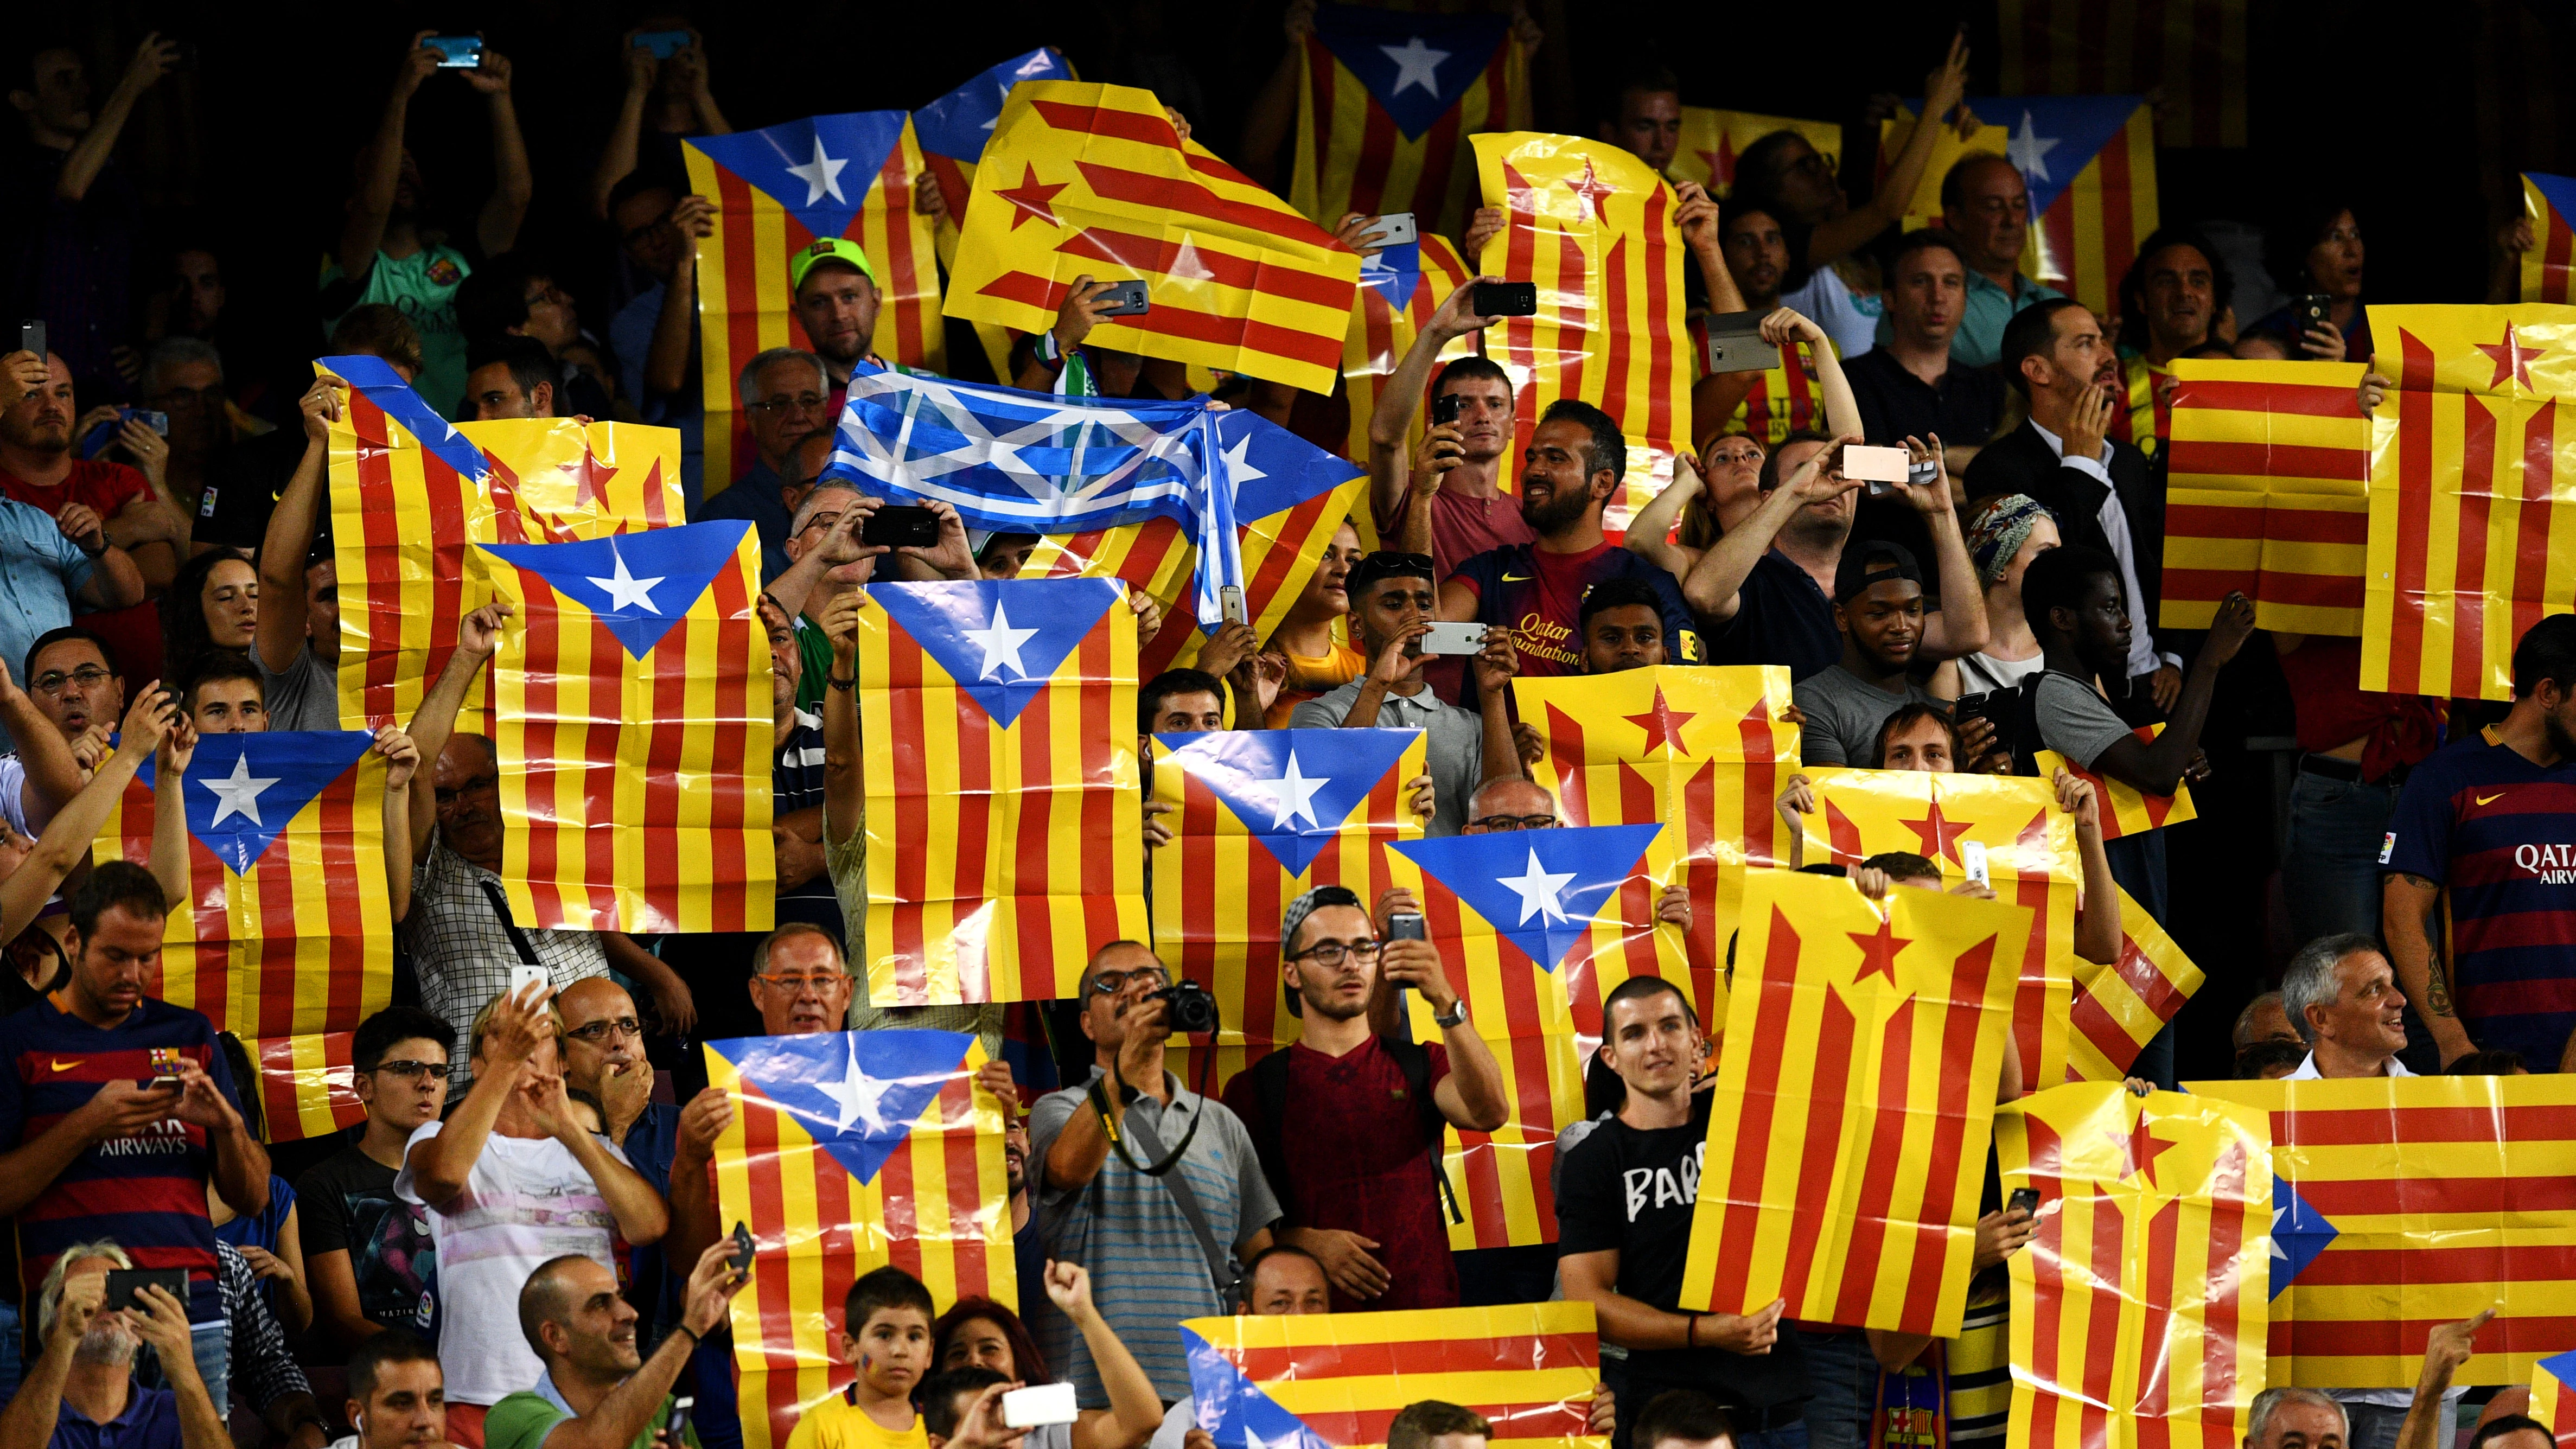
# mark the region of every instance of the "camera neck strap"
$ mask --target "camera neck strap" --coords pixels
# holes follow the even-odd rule
[[[1178,1144],[1165,1155],[1158,1136],[1140,1115],[1125,1121],[1124,1133],[1116,1129],[1109,1104],[1113,1080],[1123,1087],[1123,1079],[1107,1074],[1094,1078],[1090,1086],[1091,1102],[1100,1113],[1114,1149],[1128,1167],[1161,1182],[1197,1238],[1220,1303],[1229,1313],[1238,1310],[1242,1275],[1232,1252],[1219,1242],[1185,1173],[1173,1170],[1188,1149],[1208,1109],[1204,1097]],[[1148,1158],[1159,1159],[1153,1168],[1140,1164],[1126,1151],[1124,1138],[1131,1137]]]

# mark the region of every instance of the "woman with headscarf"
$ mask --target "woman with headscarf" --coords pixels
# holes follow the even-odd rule
[[[2054,517],[2046,508],[2024,494],[2008,494],[1986,500],[1970,515],[1965,532],[1966,549],[1984,592],[1989,633],[1984,649],[1958,658],[1961,694],[2013,690],[2044,667],[2042,650],[2023,611],[2020,589],[2023,574],[2033,557],[2062,543]]]

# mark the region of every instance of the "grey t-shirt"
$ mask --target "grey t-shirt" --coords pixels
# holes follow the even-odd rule
[[[335,667],[321,663],[308,643],[301,647],[285,671],[272,672],[254,649],[251,654],[260,676],[271,731],[339,731],[340,717]]]
[[[1837,664],[1794,685],[1793,700],[1807,718],[1801,754],[1803,764],[1874,767],[1877,735],[1885,719],[1910,701],[1945,707],[1942,702],[1908,681],[1905,694],[1890,694]]]
[[[2101,755],[2119,740],[2133,735],[2133,729],[2115,713],[2090,681],[2053,670],[2041,674],[2034,685],[2033,710],[2042,745],[2091,771]]]
[[[1435,812],[1424,832],[1430,837],[1460,834],[1471,799],[1482,781],[1483,720],[1479,714],[1443,703],[1428,686],[1409,696],[1389,691],[1382,700],[1375,728],[1419,728],[1426,732],[1426,769],[1434,782]],[[1364,677],[1296,705],[1289,724],[1296,729],[1338,729],[1356,704]]]

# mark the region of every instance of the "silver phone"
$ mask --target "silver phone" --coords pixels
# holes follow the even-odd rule
[[[1424,654],[1451,655],[1474,655],[1485,647],[1488,625],[1472,622],[1434,622],[1428,625],[1429,632],[1419,639],[1420,652]]]
[[[1221,617],[1228,623],[1248,623],[1242,588],[1234,585],[1225,585],[1220,588]]]
[[[1374,219],[1369,228],[1358,237],[1358,246],[1381,249],[1418,242],[1418,228],[1415,215],[1409,211],[1382,215]]]
[[[1958,843],[1959,854],[1967,879],[1977,885],[1991,887],[1987,848],[1983,843],[1974,841],[1962,841]]]

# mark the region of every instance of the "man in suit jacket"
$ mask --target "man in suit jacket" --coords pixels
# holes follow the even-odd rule
[[[2118,354],[2089,309],[2071,299],[2053,297],[2015,314],[2005,330],[2000,361],[2007,381],[2029,399],[2029,420],[1984,448],[1968,469],[1964,483],[1969,498],[2025,493],[2051,510],[2066,544],[2098,548],[2117,559],[2133,631],[2128,667],[2132,707],[2151,699],[2158,712],[2170,709],[2183,682],[2179,655],[2159,652],[2153,630],[2159,593],[2164,521],[2163,489],[2143,452],[2107,434],[2118,400]]]

